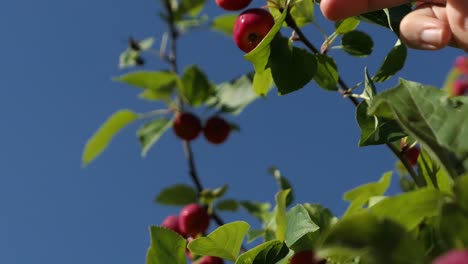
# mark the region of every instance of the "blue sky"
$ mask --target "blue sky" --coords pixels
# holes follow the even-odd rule
[[[137,90],[111,81],[111,77],[123,73],[117,67],[119,53],[123,50],[130,35],[140,38],[153,36],[159,41],[166,27],[156,15],[160,8],[159,1],[90,0],[74,1],[44,0],[3,1],[0,11],[0,23],[2,59],[0,63],[0,114],[3,125],[0,131],[0,263],[16,264],[37,263],[57,264],[108,263],[143,263],[149,242],[148,225],[160,223],[166,215],[176,213],[179,209],[154,205],[151,200],[160,189],[175,183],[188,183],[187,167],[180,144],[170,130],[144,160],[139,155],[140,151],[135,135],[136,123],[120,133],[105,153],[86,169],[81,168],[80,158],[85,141],[109,115],[117,109],[128,108],[141,112],[160,107],[137,99]],[[278,166],[294,185],[298,202],[319,202],[329,207],[339,216],[347,206],[342,200],[343,192],[361,183],[378,179],[383,172],[393,169],[395,161],[389,151],[382,147],[357,148],[359,133],[352,105],[337,94],[323,91],[311,82],[304,90],[279,98],[273,91],[266,99],[255,102],[241,116],[229,119],[242,127],[241,133],[234,134],[225,145],[213,146],[200,139],[193,144],[197,163],[204,186],[215,188],[227,183],[231,186],[227,196],[260,201],[271,201],[278,187],[266,170],[271,165]],[[252,66],[243,59],[242,54],[228,37],[206,30],[198,30],[180,39],[179,62],[182,68],[189,64],[199,64],[214,82],[221,82],[251,70]],[[410,51],[406,68],[397,76],[440,87],[454,59],[461,51],[452,48],[437,52]],[[376,43],[375,53],[368,59],[355,59],[334,50],[331,54],[336,57],[343,77],[349,84],[361,81],[364,66],[368,65],[372,73],[395,41],[394,35],[374,26],[362,26],[363,30],[372,34]],[[205,12],[213,17],[224,12],[209,0]],[[322,36],[312,27],[305,31],[318,46]],[[255,223],[243,213],[221,215],[227,220],[245,219]],[[155,60],[148,69],[166,69],[167,65]],[[378,88],[390,88],[398,80],[394,78]],[[319,22],[329,30],[331,24],[319,18]],[[264,5],[264,1],[254,0],[252,6]]]

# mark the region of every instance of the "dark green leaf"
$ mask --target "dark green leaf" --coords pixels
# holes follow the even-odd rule
[[[126,126],[138,119],[138,114],[128,109],[123,109],[125,110],[120,110],[112,114],[101,126],[87,142],[84,149],[82,156],[82,164],[86,166],[104,151],[117,133]]]
[[[316,54],[315,56],[317,63],[317,71],[313,77],[316,83],[322,88],[326,90],[333,91],[338,90],[337,83],[338,85],[338,78],[339,78],[337,66],[333,58],[329,56],[320,54]]]
[[[442,212],[442,216],[441,216],[439,229],[442,241],[443,241],[447,248],[464,248],[468,247],[468,211],[464,210],[460,206],[456,204],[450,203],[443,206]]]
[[[275,167],[271,167],[270,166],[269,171],[276,180],[280,188],[280,190],[285,190],[289,189],[290,191],[286,199],[286,206],[289,206],[294,200],[294,195],[291,184],[290,183],[282,174],[280,170]]]
[[[155,202],[166,205],[172,205],[181,206],[197,202],[197,194],[194,188],[188,185],[182,184],[177,184],[170,187],[163,189],[158,195],[155,199]]]
[[[387,55],[379,69],[373,79],[376,82],[383,82],[387,80],[394,75],[403,68],[406,60],[407,54],[407,46],[398,41],[392,49]]]
[[[139,140],[142,149],[141,156],[145,157],[150,148],[155,144],[164,133],[168,129],[172,126],[172,120],[165,118],[159,118],[151,121],[145,124],[137,130],[137,137]]]
[[[285,243],[277,240],[273,240],[262,244],[244,253],[236,260],[235,264],[270,264],[275,263],[283,258],[288,254],[289,250]]]
[[[271,207],[271,203],[266,203],[256,202],[245,200],[246,201],[241,201],[240,204],[245,210],[260,221],[263,222],[269,217],[269,211]]]
[[[280,94],[284,95],[302,88],[312,79],[317,69],[317,62],[314,56],[305,50],[297,47],[291,47],[289,40],[280,36],[279,36],[273,40],[271,44],[271,52],[269,62],[274,82]]]
[[[169,263],[174,264],[186,264],[186,258],[185,254],[186,250],[186,240],[174,231],[162,227],[152,226],[150,228],[151,244],[148,250],[146,258],[146,264],[165,264]]]
[[[242,244],[242,242],[250,227],[246,222],[238,221],[222,225],[207,236],[198,238],[192,241],[188,246],[191,252],[200,255],[205,255],[214,256],[233,261],[237,258]]]
[[[358,18],[367,22],[373,23],[387,28],[392,29],[399,37],[399,26],[401,21],[406,15],[412,11],[412,4],[405,4],[399,6],[387,9],[374,11],[360,15]]]
[[[370,113],[382,117],[395,119],[405,131],[419,142],[423,148],[427,150],[431,157],[440,163],[453,178],[468,172],[468,128],[468,97],[449,98],[445,92],[433,87],[423,85],[405,80],[401,80],[397,86],[380,94],[375,98],[372,107],[368,109]]]
[[[328,208],[326,208],[319,204],[313,204],[307,203],[303,205],[305,206],[304,207],[307,211],[312,221],[320,227],[319,232],[323,232],[327,230],[337,219]]]
[[[231,199],[220,200],[216,205],[216,209],[220,211],[230,211],[234,212],[238,210],[239,206],[239,202],[237,200]]]
[[[219,31],[229,36],[232,36],[233,29],[235,21],[236,20],[238,15],[234,14],[223,14],[225,15],[216,16],[218,17],[214,18],[211,24],[211,28],[215,30]]]
[[[369,35],[365,33],[360,31],[355,30],[346,33],[342,36],[341,43],[343,50],[349,54],[354,56],[361,57],[365,57],[371,54],[373,50],[373,40]]]
[[[363,250],[367,253],[362,256],[364,263],[395,264],[424,264],[429,262],[425,258],[425,250],[422,244],[416,240],[400,226],[388,220],[379,220],[374,216],[367,212],[361,212],[345,218],[333,226],[327,236],[323,244],[324,248],[332,248],[337,247],[348,248],[354,250]]]
[[[185,69],[182,79],[183,88],[181,88],[182,97],[193,106],[199,106],[206,102],[206,100],[214,94],[215,90],[214,86],[210,83],[205,74],[195,65],[192,65]]]

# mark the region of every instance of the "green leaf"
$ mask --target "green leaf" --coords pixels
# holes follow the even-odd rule
[[[284,258],[288,254],[289,250],[285,243],[277,240],[273,240],[259,245],[252,249],[246,252],[239,256],[239,257],[235,262],[235,264],[270,264],[275,263]]]
[[[181,88],[181,92],[184,98],[194,107],[199,106],[206,102],[214,93],[215,89],[209,81],[204,73],[195,65],[192,65],[186,68],[182,77],[182,81],[183,87]]]
[[[414,239],[411,234],[407,232],[400,226],[388,220],[380,220],[366,211],[349,216],[343,219],[333,226],[324,241],[322,247],[325,248],[333,248],[335,247],[348,248],[352,250],[363,250],[367,253],[362,255],[363,263],[396,264],[422,264],[429,263],[425,256],[425,249],[421,242]]]
[[[138,114],[128,109],[123,109],[125,110],[120,110],[112,114],[101,126],[87,142],[84,149],[82,156],[82,163],[85,167],[87,165],[103,152],[112,140],[115,135],[122,129],[134,121],[138,119]]]
[[[129,49],[128,48],[120,54],[119,59],[119,68],[122,69],[129,68],[137,65],[137,59],[139,56],[139,52],[131,49]]]
[[[224,185],[224,186],[214,189],[204,189],[200,194],[200,198],[202,202],[208,205],[210,205],[214,201],[219,198],[223,196],[226,192],[228,188],[228,185]]]
[[[130,73],[117,77],[113,78],[114,81],[119,81],[133,86],[139,88],[146,89],[150,89],[154,91],[162,91],[167,94],[168,87],[174,86],[177,79],[177,75],[173,73],[169,72],[161,71],[137,71]]]
[[[286,238],[287,219],[286,214],[286,199],[288,195],[290,192],[289,188],[288,190],[284,190],[277,193],[275,197],[276,203],[275,212],[276,234],[276,238],[279,240],[284,241]]]
[[[459,205],[451,203],[453,204],[447,204],[443,206],[439,227],[439,231],[441,236],[441,240],[443,241],[447,248],[464,248],[468,247],[468,225],[465,223],[468,223],[468,213],[465,209],[464,211]]]
[[[271,89],[274,83],[271,71],[271,69],[269,68],[261,72],[256,72],[254,76],[253,83],[253,89],[256,94],[262,96],[266,96]]]
[[[397,86],[380,94],[375,98],[372,107],[368,109],[370,113],[382,117],[395,119],[406,132],[420,143],[424,149],[426,149],[433,159],[440,163],[446,170],[452,178],[468,172],[468,128],[468,97],[454,98],[449,98],[445,92],[434,87],[423,85],[405,80],[401,80]]]
[[[366,57],[372,53],[374,44],[372,39],[369,35],[365,33],[360,31],[355,30],[346,33],[342,36],[341,43],[343,50],[349,54],[354,56],[361,57]]]
[[[286,236],[285,243],[290,247],[296,243],[300,239],[309,233],[316,232],[319,228],[311,219],[309,215],[307,210],[301,205],[297,205],[290,209],[287,214],[287,221]]]
[[[360,15],[358,18],[364,21],[376,24],[390,29],[395,32],[398,36],[400,35],[399,26],[401,21],[406,15],[412,11],[412,4],[405,4],[399,6],[382,10],[378,10]]]
[[[349,32],[355,30],[360,23],[360,20],[355,17],[351,17],[335,23],[335,32],[339,34],[344,34]]]
[[[146,258],[146,264],[165,264],[169,263],[178,264],[185,264],[186,262],[185,251],[186,253],[186,240],[174,231],[161,227],[155,226],[151,226],[150,229],[151,240],[151,244],[148,250]]]
[[[440,212],[440,205],[444,198],[444,195],[439,191],[435,189],[431,189],[423,188],[416,191],[409,192],[395,196],[386,198],[370,208],[371,213],[379,218],[392,220],[408,230],[412,230],[416,227],[426,218],[438,215]]]
[[[280,30],[288,12],[283,12],[281,16],[277,19],[274,25],[270,30],[263,40],[260,42],[256,48],[245,55],[244,56],[245,59],[253,64],[256,73],[260,73],[264,71],[268,68],[267,66],[270,55],[270,44]]]
[[[140,41],[139,41],[138,45],[139,45],[141,51],[145,51],[150,49],[153,45],[155,40],[153,37],[149,37],[149,38],[144,39]]]
[[[396,121],[391,119],[379,118],[375,116],[368,116],[368,101],[362,101],[356,109],[356,119],[360,128],[361,132],[361,137],[359,141],[359,145],[360,147],[372,145],[377,145],[389,143],[393,142],[406,136],[406,133],[404,132]]]
[[[269,216],[269,212],[271,205],[270,203],[252,202],[254,201],[243,200],[245,201],[240,201],[240,205],[250,214],[256,218],[262,223],[266,221]]]
[[[406,60],[407,54],[407,48],[399,39],[396,44],[388,54],[385,58],[376,74],[372,79],[376,82],[383,82],[387,80],[394,75],[403,68]]]
[[[378,182],[368,183],[355,188],[349,191],[344,194],[344,199],[351,202],[351,201],[355,200],[360,197],[365,197],[368,199],[374,196],[379,196],[385,194],[385,193],[390,185],[391,180],[392,176],[392,172],[387,172],[380,178]]]
[[[165,205],[170,205],[181,206],[197,202],[197,193],[194,188],[188,185],[182,184],[177,184],[170,187],[162,189],[155,199],[155,202]]]
[[[295,1],[292,7],[290,12],[292,17],[298,26],[301,27],[309,23],[314,21],[314,5],[313,1],[305,1],[301,0],[299,1]]]
[[[326,208],[319,204],[313,204],[307,203],[303,205],[304,207],[307,211],[313,223],[317,224],[317,225],[321,228],[317,231],[321,233],[325,231],[337,221],[337,219],[328,208]]]
[[[215,108],[223,112],[229,113],[235,115],[240,114],[247,106],[258,98],[258,95],[254,92],[252,88],[253,84],[252,76],[250,74],[246,74],[229,82],[222,83],[218,85],[217,93],[211,100],[207,102],[208,106]]]
[[[250,230],[247,235],[247,243],[250,243],[255,240],[264,236],[265,234],[265,230]]]
[[[187,14],[193,17],[197,16],[203,9],[203,8],[205,4],[205,0],[181,0],[178,10],[177,10],[179,15],[183,15]]]
[[[172,120],[165,118],[159,118],[151,121],[145,124],[137,130],[137,137],[139,140],[142,149],[141,156],[145,157],[149,150],[159,139],[172,125]]]
[[[329,56],[321,54],[317,54],[313,56],[315,56],[317,63],[317,70],[313,78],[318,85],[322,88],[326,90],[333,91],[337,91],[338,89],[337,85],[339,76],[337,66],[333,58]]]
[[[238,201],[233,199],[223,199],[225,200],[220,200],[216,205],[216,209],[220,211],[230,211],[234,212],[238,210],[240,205]]]
[[[235,21],[236,20],[238,15],[234,14],[223,14],[225,15],[216,16],[218,17],[214,18],[211,24],[211,28],[218,31],[223,33],[231,37],[233,33],[233,29]]]
[[[250,227],[246,222],[238,221],[222,225],[207,236],[198,238],[189,243],[188,247],[191,252],[200,255],[215,256],[232,261],[236,260],[240,250],[242,242]]]
[[[289,206],[294,200],[294,195],[291,184],[290,183],[282,174],[280,170],[275,167],[270,167],[269,170],[270,174],[274,177],[278,184],[280,188],[280,190],[285,190],[289,189],[290,191],[287,196],[286,201],[286,206]]]
[[[313,77],[317,69],[317,63],[315,58],[312,54],[301,48],[291,46],[288,39],[278,35],[271,43],[271,52],[269,62],[274,82],[277,87],[280,94],[284,95],[303,88]]]
[[[468,213],[468,174],[464,175],[464,176],[457,178],[455,184],[453,188],[453,192],[455,193],[457,203],[462,209]]]

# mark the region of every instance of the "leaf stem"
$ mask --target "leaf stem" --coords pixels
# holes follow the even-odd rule
[[[311,43],[297,24],[289,12],[289,8],[284,11],[289,13],[286,16],[285,21],[290,28],[294,30],[299,38],[310,51],[315,54],[321,54],[319,50]],[[399,150],[394,145],[390,143],[385,143],[390,150],[402,163],[417,186],[422,187],[423,185],[418,179],[416,172]],[[345,97],[349,99],[356,108],[360,103],[358,99],[352,96],[349,96],[352,90],[349,87],[339,75],[338,80],[339,88],[339,92]]]

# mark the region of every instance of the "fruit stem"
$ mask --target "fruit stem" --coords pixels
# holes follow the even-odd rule
[[[308,39],[300,28],[296,23],[294,19],[290,14],[288,9],[283,11],[288,12],[286,16],[285,21],[290,28],[295,31],[299,38],[310,51],[315,54],[322,54]],[[397,147],[390,143],[385,143],[390,150],[402,163],[417,186],[422,187],[423,185],[418,181],[418,177],[415,171],[411,165],[398,149]],[[338,82],[339,86],[340,86],[338,90],[344,97],[349,99],[352,104],[356,107],[360,104],[358,99],[348,95],[352,91],[349,87],[339,75],[338,78]]]

